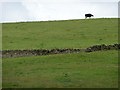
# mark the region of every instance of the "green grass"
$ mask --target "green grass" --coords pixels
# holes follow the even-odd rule
[[[110,51],[104,51],[88,53],[68,54],[51,55],[45,56],[28,57],[14,58],[9,58],[3,59],[3,88],[7,87],[10,88],[49,88],[53,87],[62,88],[69,88],[67,87],[76,88],[117,88],[118,86],[118,51],[112,50]]]
[[[89,53],[82,52],[84,53],[71,54],[67,54],[51,55],[43,56],[12,58],[3,58],[2,62],[3,66],[2,68],[3,80],[3,88],[50,88],[48,87],[67,88],[72,87],[79,88],[114,88],[118,87],[118,51],[112,50],[108,51],[101,51]],[[36,22],[32,22],[10,23],[6,23],[2,24],[2,49],[5,50],[9,49],[10,50],[15,49],[13,50],[20,49],[42,49],[65,48],[85,48],[93,45],[100,44],[111,44],[118,43],[118,19],[116,18],[103,18],[99,19],[88,19],[61,21]]]
[[[116,18],[109,18],[107,19],[103,18],[99,19],[90,19],[84,20],[86,19],[76,20],[61,21],[37,22],[11,23],[6,23],[2,24],[2,28],[3,28],[2,32],[3,42],[3,50],[8,49],[44,49],[63,48],[84,48],[88,47],[92,45],[99,44],[111,44],[118,43],[118,19]]]

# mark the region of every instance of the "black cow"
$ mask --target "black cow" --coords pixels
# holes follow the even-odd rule
[[[95,15],[89,14],[85,14],[85,18],[89,17],[89,18]]]

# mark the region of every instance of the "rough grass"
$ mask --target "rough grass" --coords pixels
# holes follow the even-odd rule
[[[3,63],[2,61],[3,67],[3,88],[42,88],[57,87],[57,88],[61,87],[68,88],[72,87],[79,88],[114,88],[118,87],[118,52],[114,50],[109,50],[111,51],[101,51],[89,53],[67,54],[52,55],[44,56],[29,57],[13,58],[3,58]],[[38,22],[10,23],[6,23],[2,24],[2,45],[2,49],[5,50],[10,49],[8,50],[29,49],[42,49],[65,48],[84,48],[98,44],[111,44],[118,43],[118,22],[117,18],[109,18],[107,19],[98,19],[76,20],[62,21],[42,22]]]
[[[118,43],[118,19],[113,18],[110,18],[106,19],[94,19],[78,20],[60,21],[39,22],[35,22],[13,23],[6,23],[2,25],[3,31],[2,30],[3,44],[3,49],[43,49],[63,48],[85,48],[93,45],[100,44],[111,44]]]
[[[118,86],[118,51],[113,50],[111,51],[104,51],[88,53],[68,54],[53,55],[43,56],[30,57],[14,58],[9,58],[3,59],[3,88],[49,88],[74,88],[117,88]]]

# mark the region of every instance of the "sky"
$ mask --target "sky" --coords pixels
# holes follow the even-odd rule
[[[120,0],[1,0],[0,3],[0,22],[13,22],[30,21],[43,21],[56,20],[60,20],[77,19],[83,19],[85,18],[85,14],[90,13],[94,15],[93,19],[94,18],[117,18],[118,16],[118,1]]]

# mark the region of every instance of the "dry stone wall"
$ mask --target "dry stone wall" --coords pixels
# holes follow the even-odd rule
[[[104,50],[119,50],[120,48],[120,44],[108,45],[103,44],[101,45],[96,45],[89,47],[85,49],[72,49],[68,48],[64,49],[53,49],[49,50],[45,49],[31,50],[6,50],[0,51],[0,55],[1,53],[3,58],[17,57],[32,56],[46,55],[55,54],[59,54],[72,53],[87,52],[99,51]]]
[[[90,47],[85,50],[86,52],[90,52],[103,50],[116,50],[120,49],[120,44],[108,45],[103,44],[101,45],[95,45]]]

